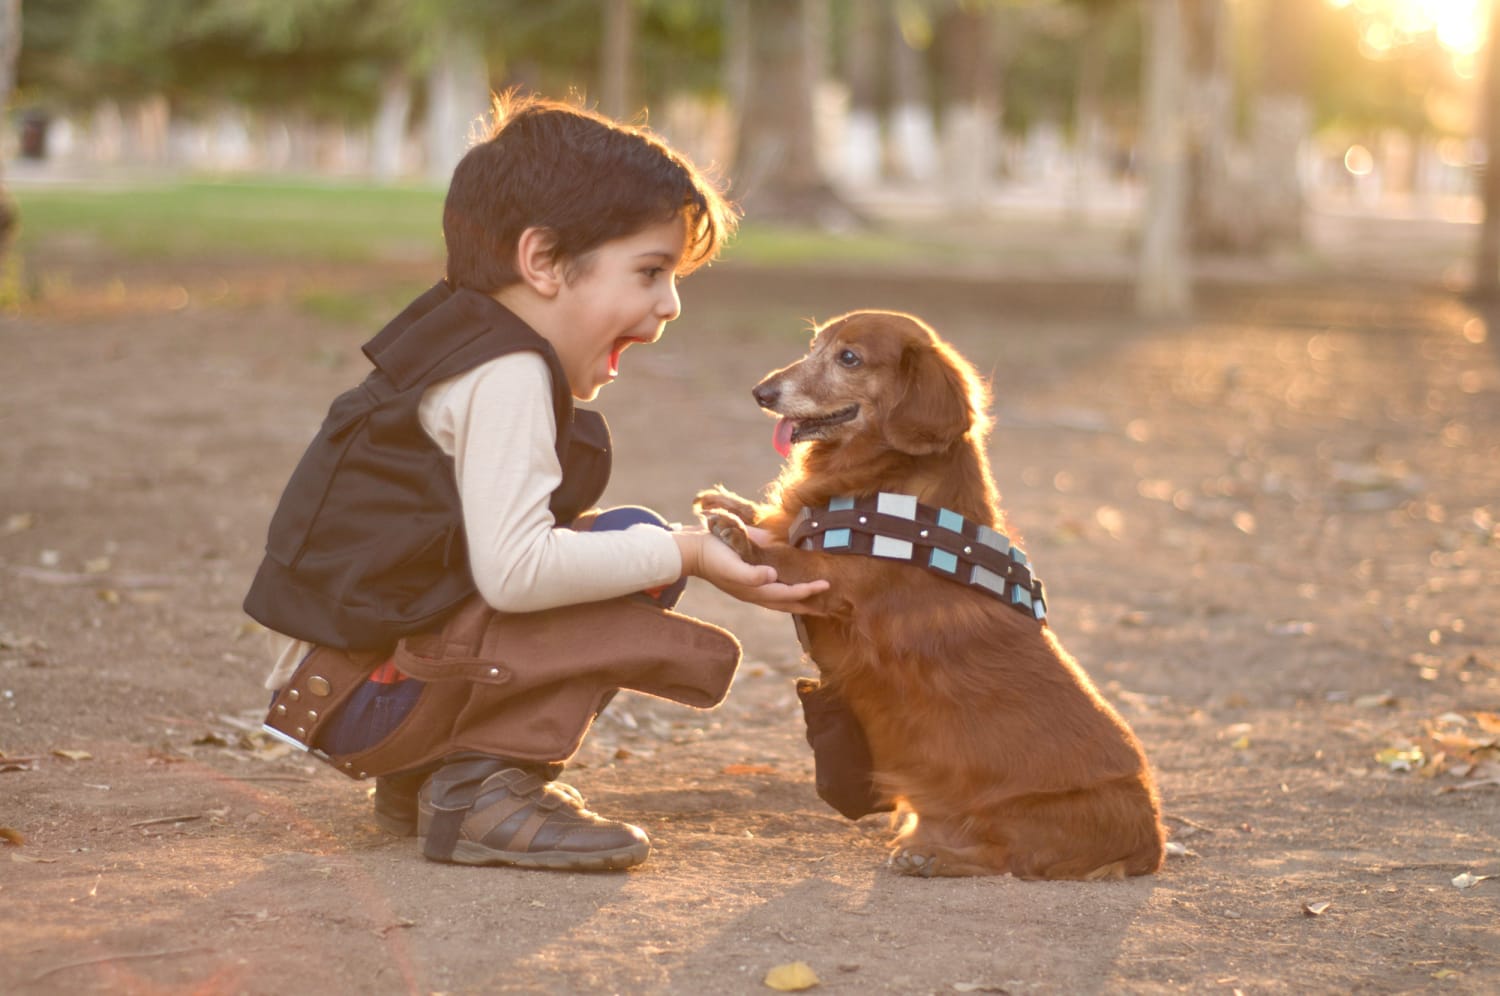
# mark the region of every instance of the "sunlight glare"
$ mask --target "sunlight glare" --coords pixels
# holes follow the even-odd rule
[[[1325,0],[1332,7],[1339,10],[1351,5],[1370,20],[1362,33],[1362,48],[1368,57],[1381,58],[1402,41],[1431,31],[1442,46],[1457,56],[1474,55],[1484,46],[1487,29],[1487,4],[1482,0]]]

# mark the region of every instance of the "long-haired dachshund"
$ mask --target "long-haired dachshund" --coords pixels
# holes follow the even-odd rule
[[[1140,744],[1045,624],[1045,599],[1003,516],[986,456],[988,390],[969,364],[920,320],[897,312],[860,311],[832,320],[817,330],[808,356],[768,376],[752,392],[760,406],[779,416],[775,441],[789,461],[761,504],[720,489],[700,493],[696,506],[712,530],[749,562],[771,564],[788,583],[826,577],[831,588],[808,601],[802,640],[828,688],[847,701],[868,739],[876,783],[904,815],[890,864],[904,874],[953,876],[1003,874],[1036,879],[1100,879],[1154,873],[1165,850],[1157,793]],[[775,541],[758,546],[744,525],[768,530]]]

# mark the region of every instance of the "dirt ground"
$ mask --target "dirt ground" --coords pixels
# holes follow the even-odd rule
[[[206,261],[148,268],[76,252],[30,263],[46,296],[0,325],[0,993],[762,992],[770,968],[805,961],[826,991],[1070,993],[1500,992],[1500,877],[1500,816],[1500,620],[1500,330],[1444,290],[1385,281],[1222,282],[1205,290],[1199,319],[1171,325],[1133,321],[1124,283],[718,267],[683,284],[685,314],[657,347],[629,352],[623,378],[600,398],[617,438],[617,469],[606,502],[649,504],[681,520],[696,489],[716,481],[752,494],[777,471],[770,428],[747,394],[760,373],[801,353],[807,320],[870,305],[920,313],[994,378],[997,424],[991,451],[1006,505],[1049,589],[1053,628],[1136,729],[1156,769],[1177,854],[1156,877],[1104,884],[905,879],[886,869],[883,818],[847,822],[816,799],[791,679],[806,672],[787,620],[694,587],[682,607],[735,630],[746,656],[729,702],[711,713],[623,695],[597,725],[567,776],[602,813],[642,824],[655,842],[651,860],[628,874],[580,875],[434,865],[372,823],[366,788],[258,735],[264,641],[238,610],[280,488],[332,396],[364,375],[357,347],[375,327],[308,313],[314,291],[397,301],[432,271],[409,265],[319,270]]]

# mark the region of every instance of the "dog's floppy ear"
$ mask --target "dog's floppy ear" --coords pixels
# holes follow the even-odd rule
[[[940,452],[962,437],[971,427],[973,420],[967,382],[960,372],[939,347],[921,342],[906,344],[899,364],[904,391],[886,418],[885,437],[899,451],[916,455]]]

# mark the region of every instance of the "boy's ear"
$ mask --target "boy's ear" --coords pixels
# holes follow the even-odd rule
[[[539,227],[529,227],[522,232],[517,243],[516,270],[522,281],[543,297],[554,297],[563,283],[562,261],[556,256],[556,237],[550,229]]]

